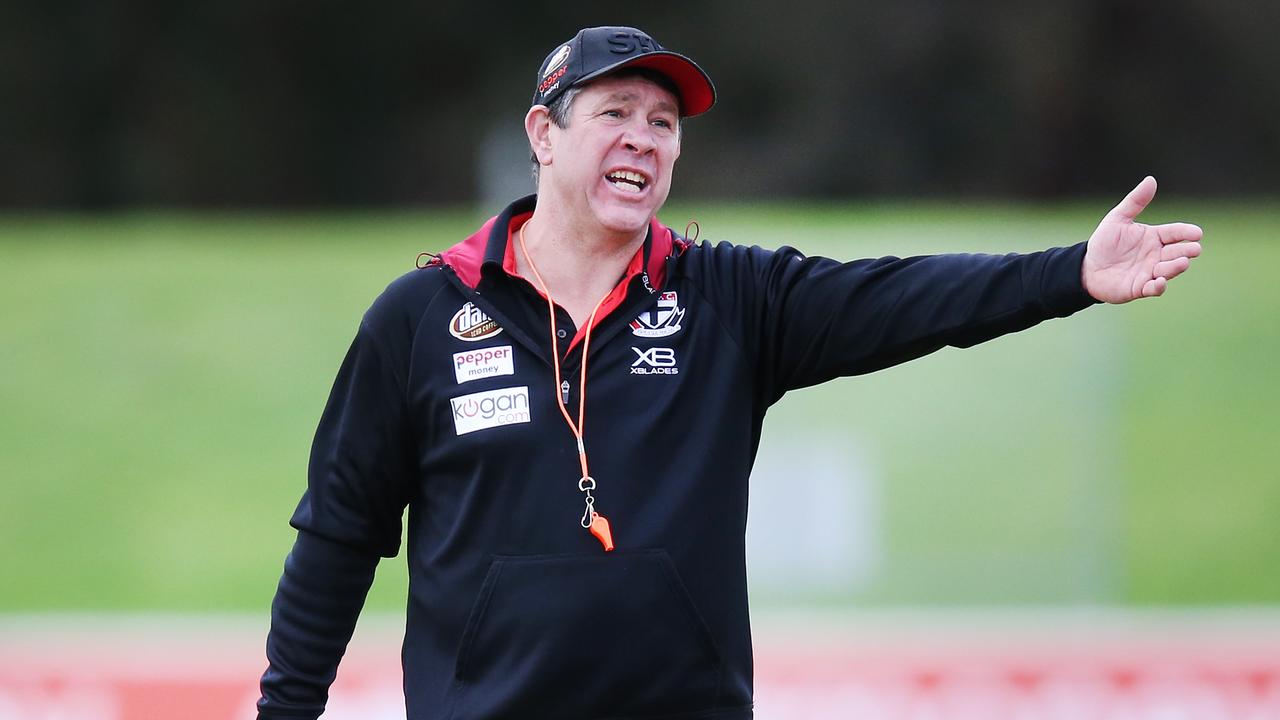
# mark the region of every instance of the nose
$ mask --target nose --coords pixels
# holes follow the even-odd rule
[[[628,123],[621,140],[626,149],[637,154],[643,155],[651,153],[656,149],[657,144],[650,126],[646,120],[641,119],[637,122]]]

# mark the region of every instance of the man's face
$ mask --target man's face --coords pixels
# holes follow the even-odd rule
[[[581,221],[594,222],[610,232],[641,232],[667,199],[674,165],[680,151],[678,102],[670,92],[642,78],[604,78],[585,86],[573,101],[566,128],[550,127],[552,165],[542,168],[550,187],[544,188]]]

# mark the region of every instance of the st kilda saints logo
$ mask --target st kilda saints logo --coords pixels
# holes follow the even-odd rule
[[[501,326],[471,302],[468,302],[453,315],[449,325],[449,332],[458,339],[470,342],[477,341],[492,337],[502,332]]]
[[[673,291],[660,293],[655,306],[639,316],[630,323],[630,328],[635,336],[652,338],[669,336],[681,330],[681,325],[685,312],[684,308],[679,307],[677,293]]]

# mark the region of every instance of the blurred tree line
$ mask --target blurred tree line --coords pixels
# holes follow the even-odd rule
[[[508,171],[528,174],[521,125],[541,58],[583,25],[634,24],[701,63],[717,83],[720,104],[709,114],[689,121],[674,192],[681,197],[723,198],[918,195],[1039,197],[1120,192],[1149,172],[1180,193],[1262,194],[1280,191],[1280,56],[1275,39],[1280,13],[1276,0],[1075,0],[895,1],[766,3],[755,0],[707,0],[602,10],[570,3],[400,2],[370,3],[222,0],[211,3],[11,1],[0,4],[0,208],[438,204],[476,201],[483,148],[499,146],[514,152]]]

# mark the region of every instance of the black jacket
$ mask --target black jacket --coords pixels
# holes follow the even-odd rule
[[[598,511],[610,518],[616,550],[609,553],[578,524],[584,508],[575,440],[556,405],[546,301],[531,285],[503,270],[512,233],[534,208],[525,197],[436,261],[393,282],[367,312],[337,378],[313,446],[307,490],[291,522],[299,531],[273,604],[260,718],[313,718],[320,712],[379,557],[398,553],[402,512],[408,506],[409,601],[403,659],[409,720],[528,718],[751,718],[752,660],[744,556],[748,480],[766,410],[788,390],[898,364],[948,345],[964,347],[1082,309],[1093,302],[1080,285],[1083,245],[1027,255],[953,255],[840,263],[794,251],[689,243],[655,221],[642,251],[591,335],[585,432]],[[570,382],[568,407],[576,411],[582,345],[567,314],[558,309],[564,377]]]

